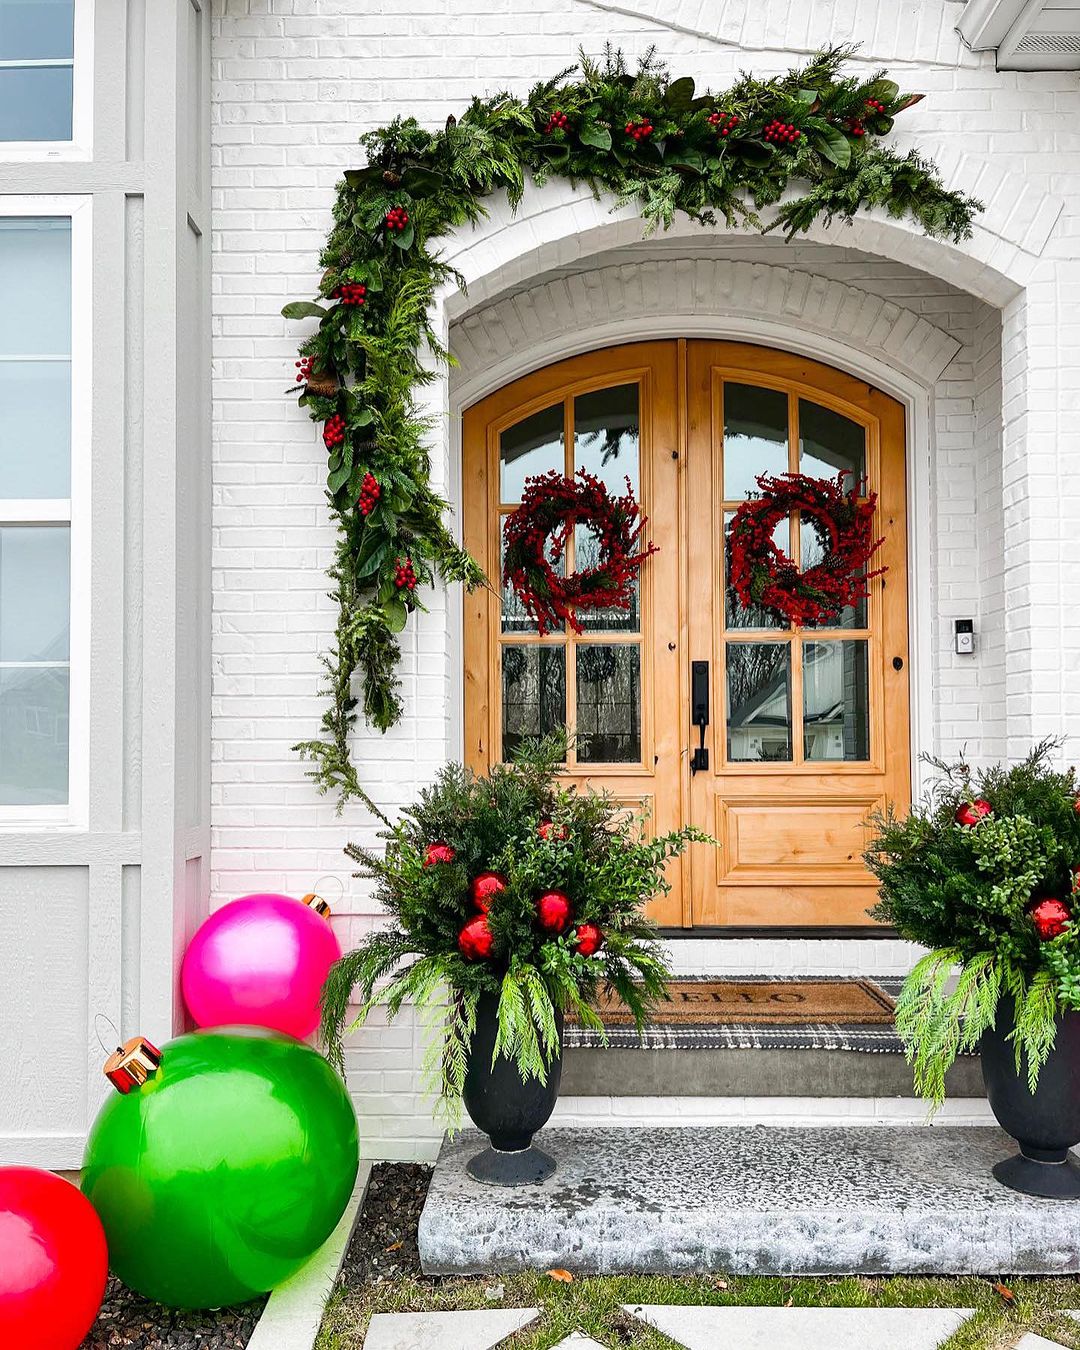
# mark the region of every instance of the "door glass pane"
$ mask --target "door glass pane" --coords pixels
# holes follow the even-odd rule
[[[67,668],[0,667],[0,805],[63,805],[68,800],[68,770],[69,674]]]
[[[632,585],[631,606],[628,610],[615,607],[581,610],[577,616],[585,632],[640,632],[640,595],[638,574],[633,578]],[[580,525],[575,528],[575,571],[579,573],[596,567],[599,562],[599,543],[593,531],[586,526]]]
[[[564,472],[564,406],[560,403],[532,415],[502,432],[500,438],[500,497],[504,503],[513,503],[520,501],[526,478],[552,471]]]
[[[42,361],[0,360],[0,480],[0,498],[68,498],[70,491],[71,372],[70,360]]]
[[[505,760],[525,741],[543,736],[566,726],[565,649],[561,646],[515,644],[502,646],[502,755]]]
[[[835,478],[838,472],[843,471],[849,476],[845,481],[845,489],[864,478],[866,470],[865,427],[823,406],[801,399],[799,403],[800,472],[815,477]]]
[[[71,58],[73,53],[74,0],[0,0],[0,60],[9,61]]]
[[[536,623],[527,613],[514,587],[505,581],[502,588],[502,632],[534,633],[538,631]],[[505,539],[500,530],[500,577],[504,576],[505,548]],[[565,575],[565,553],[556,569],[557,573]],[[551,538],[548,539],[545,550],[550,562],[551,558]]]
[[[69,654],[69,526],[12,526],[0,528],[0,662],[65,662]]]
[[[730,583],[730,551],[727,546],[728,531],[735,512],[727,512],[724,517],[725,535],[725,606],[726,624],[728,628],[754,630],[787,628],[788,626],[777,612],[766,606],[754,604],[743,606]],[[786,519],[777,523],[773,533],[774,544],[784,553],[788,554],[790,535],[790,522]]]
[[[726,651],[727,758],[733,762],[791,761],[790,646],[786,643],[755,642],[751,643],[727,643]]]
[[[641,759],[641,718],[640,653],[637,644],[600,645],[583,644],[576,647],[577,704],[575,728],[578,735],[577,758],[580,763],[639,763]]]
[[[786,393],[761,387],[732,383],[724,383],[724,411],[723,494],[725,500],[736,500],[759,495],[755,480],[758,475],[782,473],[788,469],[788,399]]]
[[[805,757],[807,761],[869,761],[868,643],[864,640],[837,640],[821,642],[805,642],[803,652],[804,729]]]
[[[7,217],[0,220],[0,294],[4,299],[0,313],[0,356],[71,356],[71,228],[69,219]]]
[[[575,470],[583,469],[600,480],[615,495],[624,495],[628,477],[636,497],[639,493],[639,386],[635,383],[599,390],[575,397],[574,405]]]
[[[73,69],[70,65],[54,66],[10,67],[0,69],[0,141],[70,141],[72,137]]]
[[[802,517],[800,521],[801,545],[801,565],[804,572],[821,563],[824,553],[820,539],[812,524]],[[812,622],[803,625],[808,628],[821,627],[832,628],[859,629],[867,627],[867,604],[865,598],[861,598],[854,607],[845,607],[838,618],[828,619],[819,624]]]

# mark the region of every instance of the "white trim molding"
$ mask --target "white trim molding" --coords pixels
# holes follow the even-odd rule
[[[0,141],[0,163],[45,163],[89,161],[93,156],[94,122],[94,40],[95,0],[74,0],[73,59],[70,63],[73,71],[72,134],[70,141]],[[40,64],[20,61],[19,65]]]

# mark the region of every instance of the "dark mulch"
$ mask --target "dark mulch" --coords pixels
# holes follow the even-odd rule
[[[110,1276],[101,1312],[79,1350],[115,1350],[129,1347],[140,1350],[241,1350],[247,1346],[266,1301],[262,1298],[240,1306],[215,1312],[174,1310],[151,1302],[134,1293],[116,1279]]]
[[[348,1287],[376,1283],[405,1276],[421,1277],[417,1237],[418,1223],[432,1174],[431,1166],[411,1163],[378,1163],[373,1166],[361,1220],[356,1227],[348,1249],[339,1282]]]

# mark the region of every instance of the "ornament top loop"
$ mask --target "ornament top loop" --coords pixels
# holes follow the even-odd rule
[[[134,1088],[140,1087],[155,1075],[163,1057],[162,1052],[145,1037],[135,1035],[109,1056],[102,1069],[105,1075],[121,1095],[127,1095]]]

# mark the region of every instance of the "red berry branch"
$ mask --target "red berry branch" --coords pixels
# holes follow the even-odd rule
[[[575,479],[553,472],[527,479],[520,506],[507,519],[504,526],[505,555],[503,580],[513,587],[527,613],[535,620],[541,636],[568,623],[577,632],[583,631],[575,611],[600,608],[630,609],[633,602],[633,580],[640,566],[657,548],[655,544],[640,545],[645,522],[628,480],[626,495],[614,498],[597,478],[580,469]],[[599,559],[596,566],[565,576],[555,570],[565,553],[567,542],[578,523],[590,528],[599,541]]]
[[[874,522],[877,494],[860,495],[865,484],[855,483],[846,491],[843,483],[850,475],[840,472],[835,479],[820,479],[793,472],[777,476],[759,475],[756,481],[762,495],[740,505],[728,529],[730,583],[743,606],[764,605],[798,626],[836,620],[843,610],[867,596],[869,580],[887,570],[866,571],[867,565],[884,540],[875,537]],[[774,528],[795,510],[812,525],[821,546],[822,561],[804,571],[773,541]]]

